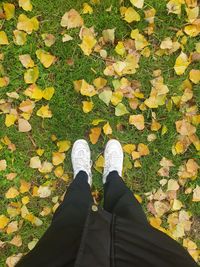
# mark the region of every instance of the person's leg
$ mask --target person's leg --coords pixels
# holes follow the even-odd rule
[[[67,192],[62,203],[56,211],[53,217],[52,223],[41,239],[40,239],[35,248],[31,251],[18,263],[17,267],[47,267],[66,266],[73,267],[79,247],[84,226],[85,221],[88,213],[89,207],[93,200],[88,182],[88,175],[84,171],[80,171],[74,180],[69,187]]]
[[[104,209],[109,212],[117,215],[124,218],[140,222],[141,223],[148,223],[146,216],[140,204],[134,196],[134,195],[126,185],[122,179],[119,175],[117,171],[113,171],[108,174],[106,181],[104,185]]]

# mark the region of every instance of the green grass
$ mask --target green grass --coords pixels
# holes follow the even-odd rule
[[[6,210],[9,200],[5,199],[4,195],[8,188],[15,185],[19,187],[19,180],[24,179],[36,185],[40,185],[47,181],[52,181],[55,187],[52,196],[60,196],[65,192],[67,184],[54,177],[53,173],[49,175],[49,179],[44,178],[39,172],[35,171],[29,167],[30,158],[36,155],[36,149],[31,140],[32,139],[38,148],[44,148],[45,152],[41,159],[51,160],[51,153],[56,150],[56,145],[51,139],[51,135],[55,134],[59,140],[69,140],[73,143],[76,139],[83,138],[88,139],[89,132],[92,127],[91,123],[94,119],[101,118],[109,121],[113,131],[112,137],[120,140],[122,144],[133,143],[148,143],[147,137],[150,132],[151,112],[149,108],[143,112],[145,118],[146,128],[142,133],[128,123],[129,114],[122,117],[115,117],[113,106],[107,107],[97,96],[93,97],[94,107],[93,111],[88,114],[82,112],[82,101],[87,99],[74,91],[73,80],[84,79],[91,83],[95,78],[102,76],[105,65],[104,61],[93,55],[89,57],[84,56],[78,45],[80,41],[78,36],[79,30],[75,29],[65,31],[74,37],[73,41],[63,44],[61,34],[63,29],[60,25],[61,16],[72,7],[81,12],[82,4],[86,1],[59,0],[55,1],[43,0],[33,0],[34,7],[32,12],[28,13],[29,18],[36,15],[40,21],[40,29],[28,37],[26,45],[19,47],[10,42],[9,46],[0,48],[6,57],[2,63],[7,74],[10,78],[10,83],[8,87],[0,89],[0,100],[6,98],[6,92],[18,91],[20,98],[14,101],[12,106],[17,107],[22,100],[26,99],[22,92],[28,87],[23,80],[24,69],[18,59],[19,55],[29,53],[40,68],[40,76],[37,84],[43,88],[54,85],[56,93],[49,103],[53,118],[43,120],[36,116],[36,110],[48,102],[43,100],[36,103],[36,107],[30,122],[32,126],[32,130],[30,134],[18,132],[16,125],[7,128],[4,123],[5,115],[0,115],[0,138],[7,135],[16,146],[16,151],[12,154],[5,146],[0,152],[0,159],[6,159],[8,164],[7,170],[0,173],[0,207],[0,214],[6,214]],[[163,137],[160,132],[156,132],[157,139],[153,142],[149,143],[150,155],[141,159],[142,168],[125,170],[124,178],[130,188],[144,199],[143,206],[146,210],[147,202],[143,194],[159,187],[160,177],[156,174],[160,167],[159,162],[164,156],[172,160],[175,165],[170,172],[170,178],[177,179],[178,167],[187,159],[194,158],[199,162],[199,156],[192,145],[184,155],[172,156],[171,148],[177,137],[175,122],[182,117],[181,112],[174,106],[169,113],[164,105],[156,109],[157,119],[169,129]],[[151,90],[150,81],[154,70],[161,69],[164,80],[170,90],[168,97],[183,94],[179,89],[181,84],[188,76],[189,71],[193,68],[200,69],[200,63],[193,63],[181,77],[175,76],[173,68],[175,60],[180,51],[168,56],[156,57],[153,53],[153,47],[149,46],[153,54],[148,58],[141,58],[140,67],[135,75],[128,75],[129,79],[139,80],[142,85],[142,91],[147,99]],[[94,13],[90,15],[82,15],[87,27],[93,26],[99,37],[104,29],[116,28],[116,42],[128,38],[132,29],[138,27],[142,33],[148,24],[143,19],[137,23],[128,24],[121,19],[118,0],[103,0],[99,6],[94,6]],[[5,261],[8,256],[16,253],[28,251],[27,244],[35,237],[40,238],[49,225],[52,215],[45,217],[39,215],[44,205],[51,203],[51,198],[44,200],[33,197],[27,206],[32,213],[42,219],[43,223],[42,227],[34,227],[28,222],[24,222],[20,232],[23,242],[22,247],[18,248],[8,244],[0,251],[0,267],[6,266]],[[144,9],[152,7],[156,8],[155,32],[151,37],[151,42],[157,45],[166,37],[175,37],[176,31],[171,27],[181,28],[185,22],[185,12],[179,19],[175,14],[168,15],[165,1],[146,0]],[[47,70],[37,60],[35,52],[38,48],[43,48],[57,57],[57,62]],[[182,192],[177,196],[184,203],[186,210],[190,211],[199,222],[200,212],[199,204],[191,201],[191,195],[186,195]],[[91,145],[93,161],[95,161],[102,152],[107,139],[103,133],[97,145]],[[7,33],[12,41],[12,32],[16,26],[18,14],[25,13],[17,7],[16,17],[2,26]],[[56,38],[56,43],[50,48],[45,47],[41,37],[42,33],[53,33]],[[101,175],[93,169],[94,177],[93,190],[99,190],[102,198],[102,188]],[[72,171],[70,159],[70,152],[67,152],[64,167],[65,172],[72,176]],[[186,47],[187,54],[194,50],[194,45],[198,38],[189,38]],[[199,104],[200,96],[200,88],[197,84],[193,89],[195,101]],[[18,175],[14,181],[6,181],[5,174],[15,171]],[[0,231],[0,241],[10,241],[15,234],[8,235]],[[74,59],[74,66],[68,66],[65,61],[70,58]],[[199,179],[188,183],[193,188],[200,183]],[[129,108],[130,114],[142,113],[139,109],[133,111]],[[117,124],[123,124],[123,131],[117,131]],[[109,52],[117,57],[112,47],[108,47]],[[193,239],[200,245],[198,236],[194,234]],[[126,155],[126,161],[133,165],[132,160]],[[113,5],[111,13],[104,10]],[[109,77],[109,85],[112,86],[112,79]],[[124,1],[126,7],[130,1]],[[138,12],[144,17],[142,10]],[[199,126],[196,134],[200,134]],[[17,3],[14,0],[8,2]],[[20,200],[21,196],[15,199]],[[20,220],[20,216],[15,219]]]

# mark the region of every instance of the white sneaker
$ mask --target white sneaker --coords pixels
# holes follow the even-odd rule
[[[90,185],[91,187],[92,183],[91,165],[91,154],[89,146],[86,140],[80,139],[79,138],[73,145],[71,156],[74,174],[74,179],[80,171],[85,171],[88,175],[88,182]]]
[[[106,179],[109,173],[113,171],[117,171],[120,176],[122,176],[123,162],[123,150],[121,145],[117,140],[113,139],[107,142],[104,153],[104,160],[105,160],[103,176],[103,183],[106,183]]]

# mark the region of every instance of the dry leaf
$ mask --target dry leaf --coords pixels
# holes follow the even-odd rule
[[[60,152],[53,152],[52,155],[52,161],[53,165],[57,166],[58,165],[62,163],[63,163],[63,162],[65,158],[65,154]]]
[[[23,119],[20,118],[18,121],[18,128],[19,132],[27,132],[31,131],[32,128],[30,124],[27,120]]]
[[[21,7],[26,11],[32,11],[32,5],[30,0],[19,0],[19,6]]]
[[[131,115],[129,118],[129,124],[133,125],[139,130],[143,130],[145,128],[144,121],[144,116],[141,114],[137,115]]]
[[[5,192],[5,196],[7,199],[11,199],[14,198],[19,195],[19,191],[15,188],[14,187],[10,187],[6,193]]]
[[[56,57],[50,54],[50,53],[45,51],[41,49],[38,49],[36,52],[37,57],[43,65],[45,68],[49,68],[55,61]]]
[[[93,145],[97,143],[99,139],[101,132],[101,128],[99,127],[94,127],[96,128],[92,128],[90,133],[89,136],[90,140]]]
[[[61,22],[61,26],[63,27],[67,27],[67,29],[69,29],[83,26],[83,20],[79,14],[75,9],[71,9],[68,13],[67,11],[62,18]]]
[[[103,131],[105,135],[109,135],[112,134],[112,129],[108,121],[103,127]]]

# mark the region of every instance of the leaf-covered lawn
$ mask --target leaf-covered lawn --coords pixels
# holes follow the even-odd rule
[[[0,266],[13,266],[22,255],[32,249],[49,225],[53,213],[61,202],[66,189],[72,179],[72,169],[70,159],[70,149],[75,139],[84,138],[91,144],[93,163],[93,196],[101,204],[103,196],[101,174],[103,167],[103,147],[110,138],[116,138],[122,143],[125,155],[123,175],[124,179],[144,208],[151,224],[180,242],[189,252],[198,263],[200,259],[200,181],[199,177],[200,149],[199,132],[200,134],[198,107],[200,102],[200,31],[199,0],[172,0],[168,1],[148,0],[100,0],[81,1],[63,0],[50,1],[46,0],[6,0],[0,4],[0,195]]]

